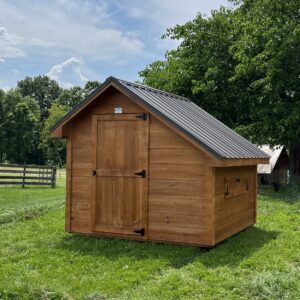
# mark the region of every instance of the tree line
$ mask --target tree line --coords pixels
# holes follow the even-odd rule
[[[164,59],[155,61],[139,73],[144,84],[187,97],[252,142],[258,144],[284,145],[288,148],[291,158],[291,171],[295,174],[300,174],[300,11],[300,0],[235,0],[232,9],[221,8],[213,11],[209,17],[198,14],[192,21],[168,29],[163,37],[178,40],[179,46],[173,50],[167,51]],[[33,78],[28,77],[18,83],[16,88],[6,92],[0,90],[0,160],[21,163],[51,163],[63,165],[65,161],[65,146],[63,141],[49,138],[49,129],[54,123],[75,105],[81,101],[94,89],[99,86],[99,82],[87,82],[84,88],[76,87],[64,90],[54,81],[44,75]]]
[[[178,40],[181,44],[175,49],[167,52],[164,59],[153,62],[139,73],[144,83],[151,86],[188,97],[210,113],[254,143],[258,144],[285,145],[289,150],[291,158],[291,173],[300,175],[300,0],[241,0],[232,2],[233,9],[221,8],[212,12],[211,17],[206,17],[199,14],[190,22],[170,28],[163,37]]]
[[[52,164],[62,166],[65,164],[66,156],[66,146],[64,140],[51,139],[49,135],[50,129],[55,123],[96,88],[101,84],[96,81],[88,81],[83,88],[75,86],[69,89],[62,89],[57,82],[46,76],[38,76],[33,78],[28,77],[18,82],[16,87],[7,91],[0,90],[0,162],[5,162],[31,164]]]

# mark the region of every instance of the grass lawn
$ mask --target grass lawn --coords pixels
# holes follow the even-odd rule
[[[34,186],[26,186],[24,189],[20,186],[0,186],[0,226],[7,223],[19,221],[25,219],[29,219],[47,212],[53,209],[63,206],[65,197],[65,174],[57,178],[57,187],[54,189],[48,187]]]
[[[32,219],[8,224],[0,228],[0,299],[154,299],[300,299],[300,195],[289,191],[283,191],[276,193],[270,190],[262,193],[259,198],[258,225],[239,234],[216,247],[208,251],[194,247],[167,245],[70,235],[64,232],[64,217],[62,208]],[[43,197],[42,201],[46,200],[45,196],[50,190],[44,193],[37,190],[35,192]],[[63,196],[59,188],[56,195],[48,196],[54,198]]]

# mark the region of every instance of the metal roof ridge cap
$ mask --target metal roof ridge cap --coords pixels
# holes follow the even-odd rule
[[[128,81],[122,79],[114,78],[123,84],[130,85],[137,88],[149,90],[147,91],[151,92],[166,95],[173,98],[178,99],[183,101],[192,102],[189,98],[172,93],[148,86],[143,84],[137,83],[132,82]]]

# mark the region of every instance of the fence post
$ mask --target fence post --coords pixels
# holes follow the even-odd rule
[[[22,187],[23,189],[25,186],[25,182],[26,170],[26,166],[24,166],[23,170],[23,174]]]
[[[52,176],[51,187],[54,188],[56,184],[56,167],[53,167],[52,172]]]

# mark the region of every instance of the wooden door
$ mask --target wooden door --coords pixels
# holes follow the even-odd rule
[[[93,174],[94,178],[93,191],[93,202],[91,214],[91,223],[93,232],[99,232],[121,234],[146,237],[147,221],[148,168],[148,146],[149,134],[148,136],[149,119],[147,114],[105,114],[93,116],[94,166]]]

